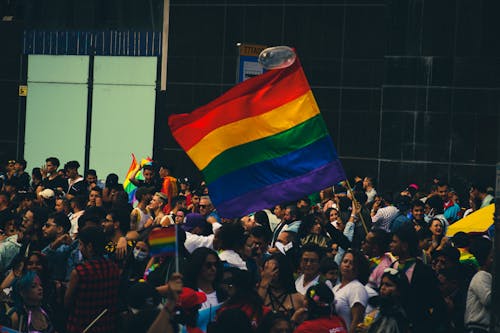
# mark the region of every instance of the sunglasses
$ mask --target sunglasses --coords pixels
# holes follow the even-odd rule
[[[209,206],[207,205],[199,205],[200,208],[206,208]]]

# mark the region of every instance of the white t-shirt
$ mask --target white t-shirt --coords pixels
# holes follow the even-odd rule
[[[347,327],[350,327],[352,320],[351,309],[356,303],[360,303],[362,305],[366,308],[368,300],[368,295],[364,285],[357,280],[353,280],[341,288],[340,289],[341,284],[336,285],[333,290],[335,297],[335,309],[338,315],[342,317],[345,322]]]
[[[217,298],[216,291],[214,291],[212,292],[207,294],[206,292],[205,295],[207,296],[207,300],[203,303],[202,304],[200,310],[202,310],[208,308],[217,306],[219,303]],[[202,292],[204,291],[200,289],[197,291]]]
[[[295,283],[296,291],[301,294],[304,295],[306,294],[308,288],[314,285],[318,284],[319,278],[320,277],[319,275],[311,281],[304,286],[304,275],[302,274],[296,279]]]

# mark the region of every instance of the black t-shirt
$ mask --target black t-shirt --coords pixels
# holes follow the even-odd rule
[[[64,190],[66,190],[68,186],[67,180],[66,180],[62,177],[59,175],[54,178],[55,179],[50,180],[49,178],[44,179],[42,182],[42,186],[47,189],[48,188],[49,189],[56,190],[57,188],[61,188]]]
[[[5,230],[5,224],[14,217],[9,208],[7,208],[5,209],[0,211],[0,229]]]
[[[71,187],[67,188],[67,194],[73,195],[76,196],[81,195],[85,195],[87,192],[87,185],[86,183],[83,179],[73,184]]]
[[[30,186],[30,176],[25,172],[21,173],[23,174],[17,175],[19,174],[14,175],[13,179],[15,182],[17,186],[18,190],[28,190]]]

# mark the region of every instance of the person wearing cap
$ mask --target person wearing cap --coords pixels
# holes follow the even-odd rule
[[[187,333],[204,333],[197,325],[198,315],[198,311],[207,298],[205,293],[193,290],[192,288],[183,287],[182,276],[178,273],[173,273],[168,283],[167,302],[147,332],[150,333],[173,333],[174,331],[173,324],[179,324],[184,325]]]
[[[131,211],[130,216],[130,230],[134,230],[140,233],[144,228],[147,221],[152,218],[150,213],[147,208],[153,196],[154,188],[150,187],[143,186],[136,189],[135,197],[138,202],[137,206]]]
[[[298,310],[295,313],[292,317],[292,325],[296,325],[299,324],[294,331],[294,333],[328,333],[332,332],[339,333],[347,333],[348,331],[344,320],[335,313],[335,305],[334,295],[330,288],[325,283],[320,283],[307,289],[305,296],[306,302],[306,307]]]

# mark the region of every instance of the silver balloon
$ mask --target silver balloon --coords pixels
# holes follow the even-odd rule
[[[293,49],[287,46],[277,46],[264,49],[260,54],[258,60],[261,65],[266,69],[270,70],[275,69],[279,69],[288,67],[294,63],[296,58],[296,55]]]

